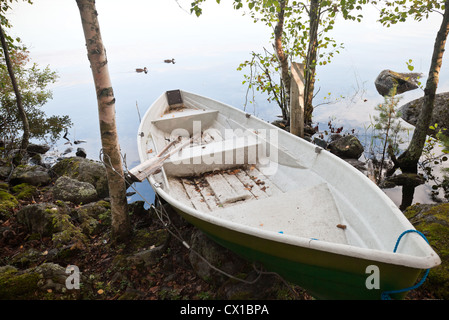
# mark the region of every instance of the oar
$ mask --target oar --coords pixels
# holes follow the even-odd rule
[[[197,134],[191,138],[185,141],[165,155],[166,151],[175,144],[182,137],[179,137],[171,142],[165,146],[162,151],[152,158],[147,160],[134,168],[128,171],[128,174],[131,180],[137,182],[142,182],[145,178],[159,170],[167,159],[171,156],[176,153],[181,149],[192,142],[197,138]]]

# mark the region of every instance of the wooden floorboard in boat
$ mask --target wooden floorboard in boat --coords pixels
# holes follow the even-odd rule
[[[235,205],[244,201],[249,201],[266,198],[283,192],[265,176],[255,168],[242,169],[241,167],[233,170],[225,170],[218,172],[206,174],[200,177],[182,178],[171,177],[168,179],[170,187],[170,192],[175,198],[200,211],[204,212],[208,212]]]
[[[203,212],[207,212],[211,210],[206,202],[199,189],[193,180],[183,178],[181,180],[184,187],[188,196],[190,199],[194,207],[198,210]]]

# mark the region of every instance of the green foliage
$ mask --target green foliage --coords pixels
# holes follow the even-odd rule
[[[393,93],[391,96],[384,96],[385,102],[375,107],[377,115],[371,117],[372,120],[370,126],[373,130],[371,149],[374,154],[380,154],[380,159],[378,159],[374,156],[375,163],[378,164],[378,168],[376,176],[376,181],[379,183],[382,177],[384,166],[387,156],[393,157],[400,152],[400,146],[404,141],[401,134],[407,130],[400,123],[401,114],[397,107],[399,100]],[[374,141],[380,142],[380,151],[375,150]]]
[[[311,92],[306,98],[306,109],[312,108],[313,91],[315,79],[315,69],[318,65],[323,66],[330,63],[335,54],[339,53],[343,46],[330,36],[330,32],[334,27],[337,17],[341,16],[348,20],[361,21],[362,15],[352,13],[362,9],[362,5],[368,3],[370,0],[328,0],[314,1],[264,0],[246,0],[249,12],[245,13],[249,15],[255,23],[263,23],[272,30],[272,39],[274,39],[279,20],[279,11],[284,13],[284,21],[282,33],[282,48],[289,61],[296,61],[302,63],[306,66],[305,73],[309,75],[305,77],[306,92],[309,88]],[[238,70],[249,68],[249,75],[245,74],[243,84],[248,83],[248,91],[251,89],[268,94],[268,102],[275,101],[281,109],[284,119],[288,119],[289,91],[288,93],[289,84],[282,83],[290,79],[284,79],[281,72],[280,62],[276,53],[270,52],[264,47],[262,53],[251,52],[252,58],[239,65]],[[196,0],[191,3],[191,12],[198,16],[202,14],[201,4],[207,0]],[[242,9],[244,0],[233,0],[234,9]],[[317,5],[317,10],[312,9],[312,1]],[[317,26],[311,26],[317,21]],[[220,0],[215,1],[220,4]]]
[[[409,18],[413,17],[416,21],[420,21],[424,18],[427,19],[432,12],[445,9],[444,1],[438,0],[388,0],[380,2],[384,5],[380,11],[380,22],[385,26],[389,27],[393,24],[400,22],[405,22]]]
[[[12,26],[7,18],[5,14],[7,11],[11,10],[11,4],[14,2],[20,2],[17,0],[1,0],[0,3],[0,24],[5,34],[5,39],[7,43],[9,49],[16,49],[20,48],[25,49],[21,43],[20,38],[14,38],[8,35],[5,31],[6,28],[11,28]],[[26,3],[32,4],[32,0],[22,0],[24,2],[28,2]],[[1,47],[0,48],[0,55],[3,56],[3,51]]]
[[[23,106],[27,115],[30,128],[30,137],[32,138],[54,142],[59,139],[64,129],[71,126],[71,122],[68,116],[53,116],[47,117],[41,109],[52,97],[52,93],[47,87],[58,79],[56,72],[51,71],[49,67],[41,68],[35,63],[30,63],[29,53],[21,48],[15,48],[10,51],[10,56],[13,66],[14,72],[19,89],[21,93]],[[7,141],[13,141],[20,133],[22,129],[22,124],[18,112],[16,98],[3,57],[0,57],[1,64],[0,67],[0,140]]]
[[[0,189],[0,219],[5,219],[9,218],[9,214],[12,213],[12,209],[16,207],[19,204],[16,198],[6,190]]]
[[[442,153],[449,154],[449,137],[447,134],[447,129],[445,128],[438,128],[438,124],[437,123],[429,128],[437,132],[436,134],[436,138],[439,140],[443,147]]]
[[[14,2],[20,2],[17,0],[4,0],[0,1],[0,23],[3,27],[7,28],[11,28],[11,24],[10,24],[8,19],[6,18],[5,13],[11,9],[11,4]],[[21,0],[24,2],[29,2],[27,3],[32,4],[34,3],[30,0]]]
[[[436,134],[435,133],[436,138],[429,136],[427,137],[426,142],[423,148],[422,156],[418,164],[424,174],[427,180],[432,182],[432,188],[430,192],[431,196],[437,201],[441,188],[447,193],[448,188],[446,179],[435,169],[442,166],[444,162],[448,161],[447,153],[449,153],[448,146],[449,148],[449,138],[442,132],[446,129],[441,130],[437,124],[430,126],[430,129],[435,130]]]
[[[248,90],[259,91],[268,95],[267,101],[275,101],[280,108],[285,119],[288,117],[289,107],[284,85],[281,77],[280,70],[276,56],[265,49],[263,54],[257,53],[253,51],[251,60],[247,60],[239,65],[240,66],[236,69],[240,71],[246,68],[250,68],[250,75],[245,74],[243,84],[248,83]],[[254,95],[250,103],[254,103]],[[247,103],[245,103],[246,108]]]
[[[381,141],[382,141],[385,149],[385,145],[389,145],[393,150],[396,155],[399,151],[399,146],[403,141],[400,136],[401,132],[405,131],[400,122],[401,114],[397,107],[399,100],[396,96],[392,96],[390,97],[385,97],[385,102],[375,107],[375,110],[378,111],[378,115],[371,118],[374,120],[374,127],[376,134],[373,136]]]

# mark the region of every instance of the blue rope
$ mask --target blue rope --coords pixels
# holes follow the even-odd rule
[[[427,269],[423,277],[418,283],[411,287],[398,290],[386,291],[381,293],[381,296],[382,300],[391,300],[390,295],[391,294],[399,293],[415,289],[422,285],[426,279],[429,273],[430,269]],[[419,234],[422,238],[423,237],[426,242],[429,243],[427,239],[424,235],[424,234],[419,231],[412,229],[403,232],[399,237],[397,241],[394,249],[393,252],[396,252],[400,241],[403,236],[408,233],[414,232]]]

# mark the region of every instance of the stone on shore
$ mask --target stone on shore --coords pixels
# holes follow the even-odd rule
[[[70,157],[62,160],[55,164],[51,169],[56,176],[62,176],[64,175],[82,182],[87,182],[93,185],[97,191],[98,197],[103,198],[108,197],[109,193],[105,166],[100,162],[81,157]]]
[[[378,92],[382,96],[389,96],[394,92],[393,89],[396,88],[396,94],[401,94],[405,92],[413,90],[419,87],[418,80],[421,75],[420,73],[401,73],[395,72],[391,70],[383,70],[378,76],[375,81],[375,86]]]
[[[82,203],[84,204],[89,203],[95,201],[99,199],[97,192],[94,186],[88,182],[84,182],[76,180],[66,176],[62,176],[57,179],[53,188],[53,195],[55,199],[65,201],[69,201],[73,203],[78,204]]]
[[[10,181],[11,185],[15,185],[23,183],[27,183],[36,186],[43,185],[41,186],[47,185],[51,182],[51,178],[49,174],[47,169],[39,165],[22,165],[15,168],[12,173]]]
[[[437,123],[437,131],[436,133],[435,130],[428,128],[428,135],[433,135],[438,132],[440,128],[441,129],[448,129],[441,132],[444,134],[449,136],[449,91],[444,93],[436,94],[435,99],[434,107],[430,123],[433,127]],[[424,100],[424,97],[413,100],[402,106],[399,110],[400,110],[402,119],[411,125],[416,126],[418,119],[419,119]]]
[[[328,144],[328,150],[334,154],[342,158],[353,159],[358,159],[363,154],[364,150],[363,146],[360,142],[355,136],[351,135],[344,136],[333,138],[333,141]]]

